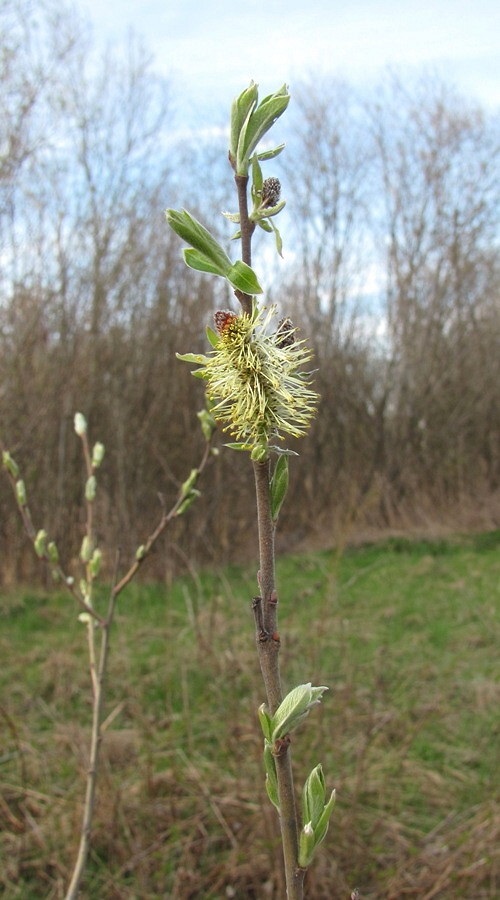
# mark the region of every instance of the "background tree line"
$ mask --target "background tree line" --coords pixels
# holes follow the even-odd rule
[[[87,28],[75,12],[51,1],[34,6],[28,0],[0,0],[0,437],[21,463],[36,514],[65,553],[78,551],[81,535],[82,465],[72,425],[77,408],[87,415],[93,438],[106,444],[107,458],[100,477],[100,543],[133,553],[159,516],[162,495],[169,500],[195,461],[202,442],[195,413],[203,404],[202,386],[174,354],[204,346],[204,331],[216,308],[231,306],[232,298],[220,284],[184,268],[178,241],[165,225],[164,208],[184,203],[203,221],[234,205],[230,171],[225,166],[227,135],[176,137],[175,96],[138,40],[98,60]],[[313,343],[321,408],[309,439],[296,447],[302,455],[301,478],[294,478],[282,529],[282,547],[293,548],[305,540],[330,546],[352,529],[417,526],[446,522],[458,528],[499,523],[500,415],[499,117],[462,98],[443,80],[424,74],[410,81],[387,74],[373,90],[358,91],[342,81],[314,79],[292,87],[286,155],[268,168],[282,180],[289,215],[283,230],[285,260],[275,267],[255,252],[255,268],[272,265],[276,275],[270,297]],[[148,571],[158,577],[186,564],[241,559],[254,550],[256,537],[247,533],[248,473],[245,461],[235,454],[223,473],[214,459],[195,512],[183,521]],[[7,485],[0,482],[2,581],[36,577],[31,547],[24,541]],[[230,231],[220,215],[220,238],[229,243]]]

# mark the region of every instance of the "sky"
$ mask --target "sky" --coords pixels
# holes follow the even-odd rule
[[[78,0],[79,9],[90,17],[96,42],[121,44],[131,29],[142,38],[155,57],[155,67],[170,78],[176,95],[185,103],[185,114],[204,108],[208,115],[228,108],[231,101],[252,79],[259,84],[261,96],[275,90],[286,81],[293,94],[293,83],[316,72],[336,76],[360,85],[371,82],[387,67],[408,71],[431,67],[469,98],[477,100],[489,109],[500,109],[500,0],[329,0],[119,0]]]

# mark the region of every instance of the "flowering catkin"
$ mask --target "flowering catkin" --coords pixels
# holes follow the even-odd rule
[[[300,370],[301,366],[312,359],[312,354],[302,341],[295,340],[293,326],[289,319],[276,330],[271,323],[275,310],[273,306],[267,311],[254,309],[251,315],[246,314],[238,315],[229,311],[218,311],[214,317],[219,339],[210,355],[199,359],[205,364],[197,373],[207,381],[207,396],[211,402],[211,412],[235,438],[248,444],[266,446],[270,440],[282,439],[286,434],[296,438],[304,435],[315,412],[318,396],[311,388],[311,374]]]

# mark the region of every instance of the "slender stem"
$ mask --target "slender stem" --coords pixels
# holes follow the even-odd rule
[[[251,241],[255,225],[249,220],[247,194],[248,176],[235,175],[235,180],[237,191],[240,216],[241,245],[242,249],[242,261],[251,267]],[[252,310],[252,296],[236,290],[236,295],[240,301],[242,308],[245,313],[250,314]]]
[[[90,847],[91,827],[95,802],[95,795],[97,779],[99,750],[102,739],[101,719],[104,695],[104,686],[109,650],[110,633],[114,615],[115,604],[117,595],[116,588],[111,589],[106,622],[102,629],[98,669],[95,676],[91,740],[89,766],[87,775],[86,792],[78,855],[66,895],[65,900],[73,900],[77,898]],[[94,628],[94,623],[88,623]]]
[[[278,599],[275,584],[275,560],[274,527],[271,511],[270,496],[270,460],[254,462],[259,542],[259,571],[258,576],[260,595],[254,602],[258,656],[266,691],[269,710],[273,714],[283,699],[281,684],[279,661],[280,640],[278,630],[277,611]],[[298,832],[299,828],[291,763],[290,739],[280,741],[275,751],[280,813],[280,825],[288,900],[302,900],[305,871],[298,868]],[[251,242],[254,226],[248,216],[247,191],[248,177],[235,175],[238,197],[243,261],[251,266]],[[244,312],[251,312],[252,297],[236,291]]]

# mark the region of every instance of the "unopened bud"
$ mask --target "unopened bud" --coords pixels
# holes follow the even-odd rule
[[[96,478],[92,474],[87,480],[85,488],[85,497],[88,502],[93,502],[96,496],[97,482]]]
[[[105,451],[104,445],[100,442],[96,442],[93,448],[92,457],[92,466],[97,469],[101,464],[104,457]]]
[[[74,417],[74,429],[77,435],[81,437],[86,433],[87,429],[87,422],[84,415],[78,411]]]
[[[20,479],[16,483],[16,495],[17,501],[21,507],[26,506],[27,502],[27,498],[26,489],[24,481]]]
[[[46,554],[47,550],[46,543],[47,538],[47,534],[45,530],[41,528],[37,534],[34,541],[34,548],[36,553],[39,558],[43,558]]]
[[[92,557],[89,564],[90,571],[93,577],[97,577],[99,573],[101,567],[102,557],[102,553],[100,549],[96,548],[93,553]]]
[[[19,474],[19,467],[8,451],[3,451],[2,457],[3,461],[3,465],[9,472],[13,478],[18,478]]]
[[[57,564],[59,561],[59,555],[57,547],[54,542],[49,542],[47,549],[49,557],[52,564]]]
[[[85,535],[82,542],[80,553],[80,557],[82,561],[86,563],[90,561],[93,552],[92,543],[91,539],[86,535]]]

